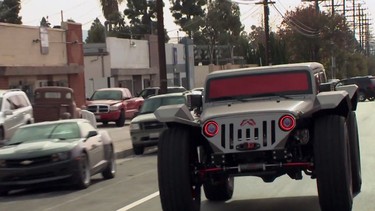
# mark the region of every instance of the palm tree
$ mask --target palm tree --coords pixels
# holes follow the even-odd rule
[[[100,1],[102,8],[103,14],[106,19],[106,20],[110,20],[114,17],[111,17],[115,14],[118,14],[119,10],[119,4],[120,4],[124,1],[122,0],[100,0]]]
[[[106,20],[105,26],[107,31],[112,31],[113,28],[120,27],[124,27],[124,20],[120,12],[119,11],[119,4],[120,4],[125,0],[100,0],[100,1],[102,8],[103,14]]]

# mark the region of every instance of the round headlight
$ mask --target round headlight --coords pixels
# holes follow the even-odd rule
[[[279,126],[282,130],[286,131],[290,131],[290,130],[294,129],[294,128],[296,125],[296,121],[295,117],[294,117],[291,115],[285,115],[281,117],[279,121]]]
[[[206,136],[211,137],[215,136],[218,132],[219,131],[219,127],[217,123],[214,121],[209,121],[205,123],[203,127],[203,131]]]

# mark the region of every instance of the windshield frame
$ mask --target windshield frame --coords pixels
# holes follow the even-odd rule
[[[275,97],[282,96],[284,99],[288,94],[289,96],[296,95],[306,95],[313,94],[313,87],[311,79],[311,72],[304,69],[298,70],[280,71],[253,73],[252,74],[246,73],[239,75],[211,78],[207,81],[205,89],[206,90],[205,103],[223,101],[237,99],[235,100],[254,98]],[[282,76],[291,78],[293,77],[302,79],[306,81],[306,84],[290,83],[290,80],[274,80]],[[282,86],[289,88],[275,92],[272,91]],[[237,89],[237,90],[230,94],[231,89]],[[272,86],[264,86],[264,84],[272,84]],[[252,89],[251,84],[253,84],[256,89]],[[212,93],[211,90],[215,90],[215,93]],[[233,93],[238,92],[238,95]],[[270,76],[267,78],[264,76]],[[257,92],[253,90],[259,90]]]

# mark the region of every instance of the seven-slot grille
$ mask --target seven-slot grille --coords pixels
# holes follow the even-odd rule
[[[276,139],[275,138],[275,124],[276,126],[275,120],[269,121],[271,122],[263,121],[258,127],[238,128],[235,129],[233,123],[227,124],[220,124],[221,138],[220,136],[221,142],[221,146],[224,148],[234,149],[236,145],[242,143],[246,141],[259,143],[262,147],[266,147],[275,143]]]
[[[87,107],[88,111],[95,113],[108,113],[109,111],[109,106],[107,105],[90,105]]]
[[[281,147],[280,142],[282,142],[289,133],[281,130],[278,125],[279,116],[275,115],[278,117],[272,116],[264,116],[260,119],[254,118],[246,119],[231,118],[218,120],[214,120],[218,123],[218,134],[212,137],[206,137],[209,141],[209,143],[215,145],[216,149],[226,153],[240,152],[235,147],[245,143],[254,143],[258,144],[259,148],[252,150],[272,150],[277,147]]]

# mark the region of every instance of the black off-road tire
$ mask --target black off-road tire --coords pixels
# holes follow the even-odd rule
[[[0,196],[7,196],[9,192],[10,191],[6,188],[2,187],[0,187]]]
[[[375,97],[368,97],[367,99],[370,101],[374,101],[375,99]]]
[[[195,165],[197,162],[197,153],[193,145],[194,140],[191,140],[191,132],[187,127],[179,126],[168,128],[160,136],[158,147],[158,177],[160,197],[163,211],[200,211],[201,193],[201,184],[198,183],[197,175],[195,175]]]
[[[5,138],[5,132],[3,127],[1,125],[0,130],[0,141],[4,140]]]
[[[115,177],[116,173],[116,166],[115,155],[112,147],[111,149],[110,156],[109,158],[107,167],[103,170],[102,175],[104,179],[111,179]]]
[[[85,189],[89,187],[91,183],[90,166],[88,158],[86,154],[84,153],[82,153],[82,154],[79,161],[78,168],[75,174],[74,176],[73,174],[73,182],[76,188],[79,189]]]
[[[353,195],[356,195],[361,192],[362,179],[361,174],[361,169],[360,148],[359,143],[358,128],[356,114],[353,110],[349,114],[347,122],[349,136],[350,150],[351,165],[352,175],[352,181]]]
[[[315,120],[314,129],[314,145],[315,169],[320,206],[322,211],[351,211],[353,201],[351,168],[349,142],[347,127],[344,117],[336,115],[329,115],[327,116],[322,116]]]
[[[142,146],[133,145],[133,151],[135,155],[142,155],[144,152],[144,147]]]
[[[116,122],[116,126],[119,127],[123,127],[125,124],[125,119],[126,121],[125,116],[125,111],[123,110],[121,110],[120,116],[118,120]]]
[[[234,178],[226,175],[214,175],[217,177],[212,177],[205,181],[203,185],[206,198],[209,200],[214,201],[226,201],[232,198],[234,189]]]

